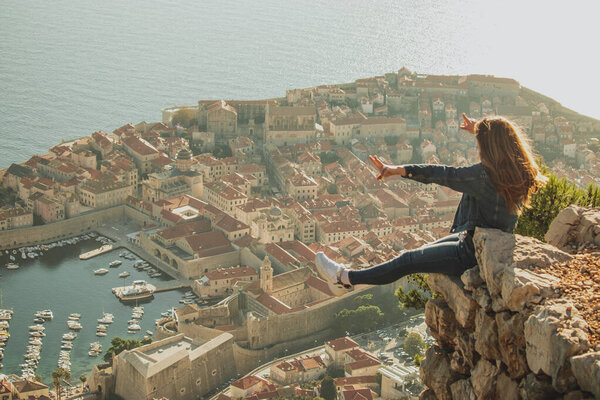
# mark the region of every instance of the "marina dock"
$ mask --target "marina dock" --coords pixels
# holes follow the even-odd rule
[[[165,292],[174,290],[185,289],[191,289],[191,286],[187,285],[178,285],[178,286],[162,288],[158,288],[153,292],[156,293]]]
[[[88,252],[82,254],[78,257],[82,260],[86,260],[113,250],[113,245],[109,244],[105,245],[104,245],[97,249],[92,250]]]

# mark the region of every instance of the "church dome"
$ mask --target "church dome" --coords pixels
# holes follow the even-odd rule
[[[270,213],[271,216],[281,216],[282,214],[282,212],[280,208],[276,206],[275,206],[271,208]]]
[[[184,148],[180,150],[179,151],[177,154],[177,159],[180,160],[190,160],[192,157],[192,153],[187,149]]]

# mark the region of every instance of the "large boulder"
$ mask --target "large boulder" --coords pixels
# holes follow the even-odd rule
[[[526,358],[526,343],[524,333],[524,323],[527,317],[521,313],[512,315],[510,312],[497,313],[495,317],[498,330],[498,343],[502,362],[506,365],[508,374],[513,379],[519,379],[530,372]]]
[[[526,357],[529,368],[535,373],[542,372],[551,377],[554,388],[563,392],[572,386],[573,381],[570,366],[567,362],[569,357],[583,353],[589,349],[589,344],[586,331],[588,326],[585,321],[579,317],[579,313],[570,303],[564,300],[554,300],[542,305],[536,306],[532,314],[524,323],[524,332],[526,344]]]
[[[427,301],[425,308],[425,321],[430,330],[431,334],[441,346],[447,349],[453,349],[454,345],[454,340],[456,336],[456,330],[458,325],[453,312],[448,306],[443,298],[435,298]]]
[[[474,336],[475,340],[475,350],[483,357],[489,360],[495,360],[501,357],[500,355],[496,322],[494,317],[488,315],[481,307],[476,313],[475,324],[475,332]]]
[[[527,269],[537,266],[545,266],[567,261],[571,259],[570,255],[550,245],[533,238],[510,234],[496,229],[475,228],[474,243],[481,276],[485,281],[492,297],[500,297],[502,292],[502,277],[505,271],[516,268]]]
[[[450,368],[450,361],[447,354],[437,345],[433,345],[426,351],[425,358],[421,361],[420,372],[420,378],[423,384],[433,391],[437,399],[442,400],[448,400],[452,399],[450,391],[450,385],[460,377]]]
[[[520,400],[519,385],[516,381],[512,380],[509,376],[502,372],[497,376],[496,383],[496,393],[495,397],[499,400]]]
[[[493,398],[495,394],[496,382],[497,377],[500,371],[495,365],[484,359],[480,359],[476,366],[472,371],[471,380],[474,391],[479,399],[489,399]]]
[[[570,363],[572,371],[581,389],[593,393],[596,398],[600,398],[600,352],[592,352],[576,356],[575,356],[570,359]]]
[[[548,274],[542,274],[518,268],[508,268],[502,273],[501,284],[501,294],[504,306],[510,310],[516,312],[521,311],[524,307],[535,303],[539,303],[543,298],[558,297],[553,288],[561,281],[557,278]]]
[[[475,313],[478,305],[464,288],[464,286],[459,277],[436,273],[432,273],[428,275],[428,283],[432,291],[439,293],[443,296],[451,310],[454,312],[456,320],[462,328],[473,328]]]
[[[471,384],[470,379],[461,379],[451,384],[450,388],[453,400],[478,400],[477,396]]]
[[[545,236],[545,240],[549,243],[561,249],[568,250],[571,245],[576,245],[591,244],[600,245],[600,209],[596,208],[587,208],[571,205],[561,211],[551,224]]]
[[[456,332],[456,336],[454,340],[455,346],[455,350],[451,357],[451,369],[456,372],[462,374],[468,374],[472,368],[473,369],[480,357],[475,350],[475,343],[474,334],[464,329],[459,328]]]

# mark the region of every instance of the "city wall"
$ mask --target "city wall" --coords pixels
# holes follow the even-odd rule
[[[63,220],[44,225],[18,229],[0,231],[0,250],[46,243],[67,238],[87,232],[109,221],[122,218],[128,214],[124,205],[118,206]]]

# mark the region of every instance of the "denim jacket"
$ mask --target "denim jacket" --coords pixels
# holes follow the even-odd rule
[[[506,204],[502,196],[497,193],[490,180],[483,165],[479,163],[468,167],[458,167],[430,164],[419,164],[403,165],[406,171],[406,178],[427,184],[434,183],[448,187],[463,194],[454,218],[451,232],[472,231],[476,226],[486,228],[496,228],[510,233],[514,231],[519,216],[507,210]]]

